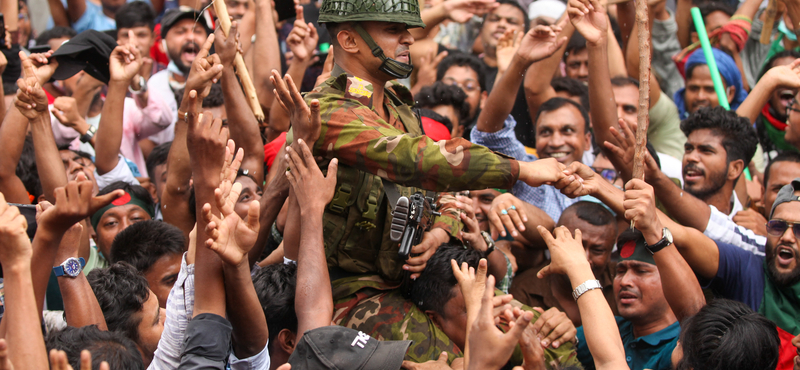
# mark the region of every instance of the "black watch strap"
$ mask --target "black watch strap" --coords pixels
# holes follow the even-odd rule
[[[97,128],[95,126],[89,125],[90,126],[86,133],[80,136],[80,141],[84,143],[88,143],[93,137],[96,133]]]
[[[651,254],[651,255],[656,253],[667,247],[673,243],[673,239],[670,231],[665,227],[662,232],[663,232],[662,238],[656,243],[652,245],[648,245],[645,243],[646,248]]]

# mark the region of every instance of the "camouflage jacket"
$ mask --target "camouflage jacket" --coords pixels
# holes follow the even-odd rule
[[[326,210],[323,222],[327,258],[329,266],[337,266],[350,273],[377,273],[387,280],[396,281],[400,279],[402,262],[397,260],[397,244],[390,241],[388,235],[391,211],[385,196],[383,179],[395,184],[400,195],[410,195],[422,189],[439,192],[489,188],[510,188],[519,177],[519,164],[514,160],[462,139],[436,142],[423,135],[419,119],[412,111],[413,99],[409,91],[399,84],[388,82],[383,103],[389,115],[388,123],[371,109],[373,88],[369,82],[345,73],[335,65],[333,76],[305,96],[307,103],[316,98],[320,101],[322,124],[321,133],[313,148],[314,155],[326,158],[319,166],[326,169],[326,162],[333,158],[339,158],[339,170],[336,194]],[[441,216],[435,218],[433,227],[439,227],[456,237],[462,226],[457,212],[445,206]]]
[[[412,340],[413,342],[406,354],[406,360],[417,362],[424,362],[437,359],[439,354],[443,351],[448,353],[450,362],[457,357],[462,357],[463,353],[433,321],[413,303],[405,299],[397,288],[376,276],[362,276],[339,279],[333,282],[334,312],[333,323],[364,332],[379,340]],[[567,343],[556,349],[544,349],[545,363],[548,369],[555,369],[570,366],[581,367],[572,343]],[[510,361],[514,365],[520,365],[522,361],[521,351],[517,346]],[[511,304],[534,313],[534,321],[539,317],[540,313],[513,300]]]

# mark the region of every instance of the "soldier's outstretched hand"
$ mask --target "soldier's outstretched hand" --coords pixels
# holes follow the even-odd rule
[[[320,106],[318,100],[312,100],[310,108],[306,103],[292,79],[290,75],[286,74],[285,79],[281,79],[278,71],[273,70],[270,79],[272,83],[275,87],[274,92],[279,104],[288,112],[295,142],[291,144],[294,145],[300,139],[312,144],[311,148],[313,152],[313,145],[320,136],[321,128]],[[298,150],[297,146],[294,150]]]

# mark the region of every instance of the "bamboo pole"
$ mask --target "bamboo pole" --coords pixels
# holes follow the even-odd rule
[[[766,10],[765,18],[760,39],[760,42],[765,45],[769,45],[773,28],[777,13],[777,4],[776,0],[769,0]]]
[[[240,80],[252,111],[256,118],[260,122],[264,122],[265,117],[258,100],[255,88],[251,79],[244,61],[242,55],[237,51],[235,62],[236,73]],[[219,20],[219,25],[226,37],[230,37],[229,34],[231,23],[229,15],[225,1],[221,0],[214,0],[213,3],[215,11]]]
[[[633,166],[633,178],[644,179],[644,162],[646,154],[647,132],[649,124],[649,104],[651,60],[650,31],[648,27],[649,22],[647,1],[643,0],[637,0],[635,6],[635,18],[638,29],[639,69],[639,107],[638,111],[637,122],[635,154]]]

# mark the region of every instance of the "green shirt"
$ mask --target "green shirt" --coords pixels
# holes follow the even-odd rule
[[[621,317],[615,316],[625,351],[626,361],[631,370],[667,370],[672,369],[671,356],[680,334],[680,327],[677,321],[665,328],[655,333],[637,338],[633,335],[633,323]],[[579,327],[577,335],[578,339],[577,351],[579,360],[587,370],[595,369],[594,361],[587,345],[583,327]]]

